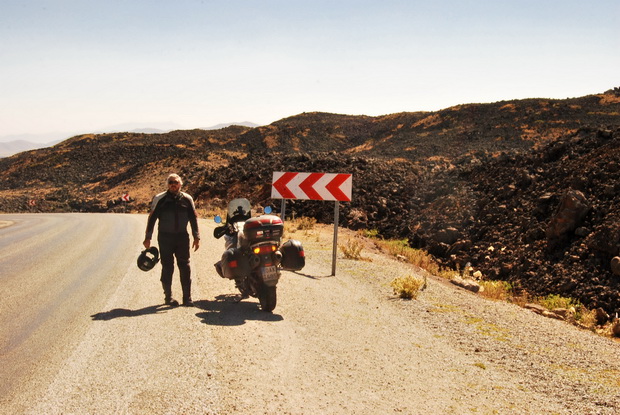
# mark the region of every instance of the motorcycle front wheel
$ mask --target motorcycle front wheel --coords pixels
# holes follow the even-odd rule
[[[271,312],[275,309],[277,301],[276,286],[267,286],[262,284],[259,290],[258,297],[262,311]]]

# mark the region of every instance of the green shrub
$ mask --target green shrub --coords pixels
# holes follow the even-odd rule
[[[580,302],[570,298],[563,297],[557,294],[551,294],[547,296],[538,300],[539,304],[552,311],[555,308],[561,308],[570,309],[572,306],[576,309],[581,309],[582,307]]]

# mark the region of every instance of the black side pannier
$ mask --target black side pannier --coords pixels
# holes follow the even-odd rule
[[[302,269],[305,265],[305,255],[303,247],[300,241],[294,240],[290,240],[285,243],[281,245],[280,250],[282,257],[281,264],[283,269],[288,270],[297,271]]]
[[[233,279],[249,275],[251,270],[248,257],[242,254],[240,250],[236,248],[232,248],[225,251],[220,262],[221,270],[224,278]]]

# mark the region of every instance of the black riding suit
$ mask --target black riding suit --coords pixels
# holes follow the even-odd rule
[[[200,239],[197,221],[197,216],[193,200],[191,196],[183,192],[176,194],[169,192],[164,192],[157,195],[153,198],[150,214],[148,218],[145,239],[151,240],[155,223],[159,219],[158,232],[158,241],[162,265],[161,280],[166,300],[170,300],[172,294],[171,292],[172,278],[174,270],[174,256],[176,259],[179,270],[184,302],[191,299],[190,243],[186,225],[190,223],[194,240]]]

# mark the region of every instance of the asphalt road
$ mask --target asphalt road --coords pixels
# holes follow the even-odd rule
[[[139,249],[138,241],[143,233],[144,217],[132,215],[67,214],[17,214],[13,215],[0,215],[0,330],[0,397],[10,396],[22,383],[31,381],[34,373],[51,370],[64,358],[65,354],[84,333],[94,313],[100,311],[125,274],[129,264],[135,262],[135,256]]]
[[[66,214],[0,214],[0,390],[0,414],[189,413],[215,413],[217,394],[213,372],[215,357],[211,332],[206,329],[204,319],[196,316],[201,309],[186,307],[172,308],[165,305],[159,275],[160,265],[148,272],[139,271],[136,260],[141,250],[147,215],[70,213]],[[209,276],[214,273],[213,264],[222,252],[211,248],[217,242],[208,236],[214,223],[205,219],[199,219],[205,238],[200,250],[192,255],[195,301],[203,297],[197,275]],[[177,272],[173,282],[173,295],[179,298],[181,290]]]

